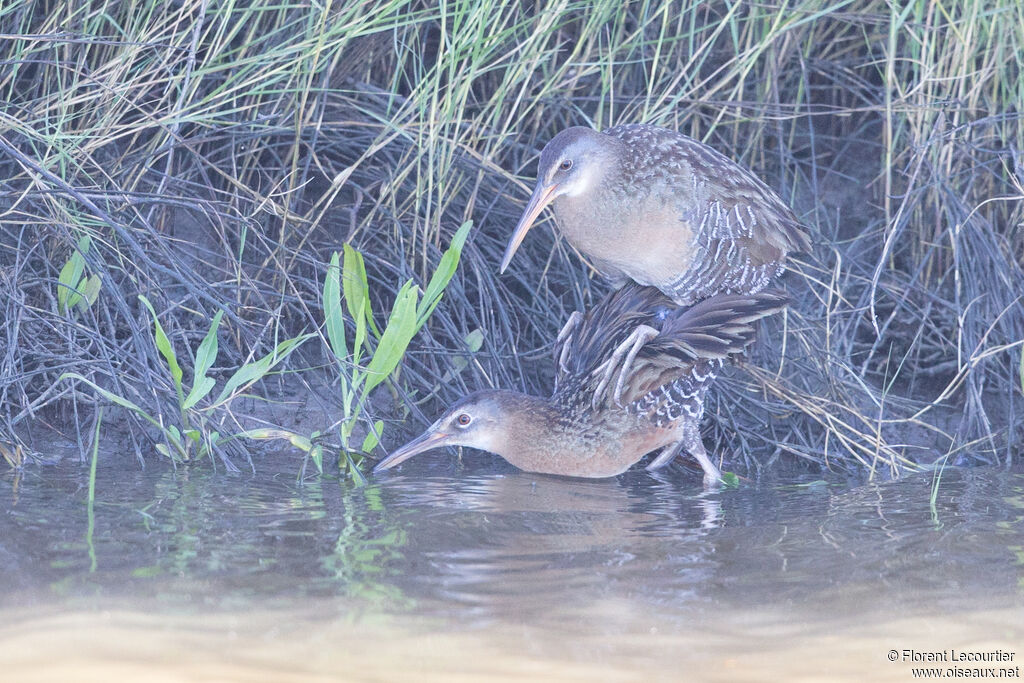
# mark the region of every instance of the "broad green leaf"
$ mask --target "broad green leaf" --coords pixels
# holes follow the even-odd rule
[[[82,288],[80,284],[85,267],[84,254],[88,253],[91,243],[91,239],[88,235],[84,235],[78,240],[75,251],[71,255],[59,274],[58,279],[59,286],[57,291],[58,305],[58,313],[63,314],[72,308],[82,296],[74,290]]]
[[[366,275],[364,261],[362,255],[348,244],[344,244],[344,267],[342,273],[342,285],[346,304],[355,324],[356,330],[352,351],[353,363],[358,364],[361,358],[362,348],[365,341],[367,325],[368,321],[372,321],[372,313],[369,301],[368,283]]]
[[[169,367],[176,390],[178,392],[179,404],[183,403],[184,400],[182,388],[182,380],[183,372],[176,358],[176,355],[170,342],[159,321],[156,313],[153,307],[147,298],[143,295],[139,295],[139,300],[144,304],[151,314],[154,323],[155,333],[155,343],[157,348],[164,357]]]
[[[87,279],[83,280],[83,284],[81,288],[82,300],[78,302],[80,310],[84,313],[89,307],[95,303],[98,298],[99,293],[101,289],[101,280],[99,276],[94,274]]]
[[[215,316],[206,335],[200,345],[196,353],[194,377],[192,388],[182,405],[183,410],[190,408],[207,395],[213,388],[215,381],[206,374],[215,362],[218,352],[217,332],[223,315],[223,311],[218,311]]]
[[[483,330],[479,328],[476,328],[465,336],[464,341],[466,343],[467,347],[471,353],[476,353],[482,346],[484,338]]]
[[[216,383],[212,377],[203,377],[194,383],[189,394],[185,399],[181,408],[186,410],[193,407],[213,390]]]
[[[382,434],[384,426],[383,421],[379,420],[374,423],[372,428],[367,434],[363,441],[361,448],[362,452],[369,453],[378,445],[379,439]]]
[[[64,310],[68,311],[76,307],[82,299],[81,290],[84,286],[87,278],[83,277],[81,280],[72,290],[68,291],[66,300],[64,303]]]
[[[262,378],[276,365],[283,360],[302,343],[314,335],[306,334],[280,342],[274,350],[262,358],[247,364],[235,372],[227,382],[221,393],[214,402],[214,406],[219,405],[227,399],[232,397],[237,390],[242,390]]]
[[[343,360],[348,357],[348,350],[342,309],[341,294],[341,271],[339,263],[339,253],[335,252],[332,257],[326,274],[323,291],[323,305],[326,334],[332,351],[336,359]]]
[[[362,396],[367,396],[371,390],[385,380],[398,365],[417,329],[416,320],[416,307],[418,296],[414,283],[410,279],[403,286],[397,295],[389,320],[372,359],[366,369],[366,378]]]
[[[306,452],[310,451],[313,446],[311,439],[287,430],[272,428],[255,428],[257,429],[246,430],[237,434],[232,438],[248,438],[261,440],[280,439],[288,440],[292,445]]]
[[[422,327],[439,302],[445,289],[448,285],[456,270],[460,260],[462,248],[473,225],[473,221],[469,220],[462,224],[454,236],[450,245],[443,255],[425,291],[417,312],[417,330]]]
[[[72,278],[76,277],[74,271],[75,261],[74,254],[65,264],[62,268],[58,276],[57,300],[58,306],[58,312],[62,315],[67,311],[67,301],[73,287],[72,282]]]
[[[218,344],[217,333],[224,311],[218,311],[212,321],[209,330],[197,350],[195,362],[195,377],[205,377],[207,373],[215,361],[218,353]]]

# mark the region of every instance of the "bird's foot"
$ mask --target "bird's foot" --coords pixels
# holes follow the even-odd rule
[[[719,469],[709,458],[702,444],[698,440],[698,445],[688,449],[701,466],[704,472],[703,482],[705,488],[716,488],[721,485],[722,475]]]
[[[567,361],[570,355],[571,338],[573,333],[582,323],[583,317],[579,311],[574,311],[559,332],[556,338],[556,343],[561,345],[558,361],[558,366],[562,372],[568,373]]]
[[[690,453],[699,463],[703,471],[703,484],[705,489],[711,489],[720,487],[722,480],[722,474],[718,467],[711,461],[704,448],[696,424],[684,431],[683,438],[679,441],[664,448],[659,455],[646,466],[647,471],[657,470],[667,465],[679,454],[684,450]]]
[[[638,352],[648,341],[658,336],[659,332],[655,328],[641,324],[633,333],[630,338],[635,340],[627,355],[620,370],[614,394],[614,399],[617,406],[622,407],[621,396],[622,391],[626,378]]]
[[[658,331],[652,327],[645,325],[639,325],[632,334],[617,347],[610,358],[596,368],[593,373],[604,373],[594,393],[593,407],[596,408],[602,393],[610,383],[616,368],[625,355],[625,360],[619,369],[618,377],[613,395],[613,399],[616,405],[621,407],[621,392],[633,361],[641,348],[649,341],[658,335]]]

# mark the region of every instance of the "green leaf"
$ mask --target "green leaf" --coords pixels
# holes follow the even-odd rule
[[[95,303],[98,298],[99,293],[101,289],[101,280],[99,276],[94,274],[87,279],[83,280],[83,284],[80,289],[83,298],[78,303],[80,310],[84,313],[89,307]]]
[[[181,443],[181,434],[176,426],[172,424],[165,429],[165,433],[171,437],[174,442]]]
[[[369,453],[378,445],[379,439],[382,434],[384,426],[383,421],[379,420],[374,423],[372,428],[367,434],[363,441],[361,448],[362,452]]]
[[[465,336],[464,341],[466,343],[468,350],[472,353],[479,351],[482,346],[484,338],[484,334],[483,330],[479,328],[476,328]]]
[[[316,444],[310,449],[309,454],[315,465],[319,473],[323,474],[323,468],[322,463],[323,451],[322,444]]]
[[[82,277],[85,267],[84,254],[88,253],[91,245],[91,238],[87,235],[83,235],[77,242],[76,248],[61,270],[58,276],[59,287],[57,292],[58,306],[58,313],[64,314],[76,305],[82,296],[78,290],[83,288]]]
[[[237,434],[232,438],[248,438],[261,440],[280,439],[284,439],[289,441],[294,446],[305,452],[310,451],[313,446],[311,439],[309,438],[287,430],[272,428],[255,428],[257,429],[246,430]]]
[[[462,224],[454,236],[450,245],[443,255],[427,286],[417,312],[417,330],[423,326],[439,302],[445,289],[448,285],[456,270],[461,257],[461,252],[470,231],[473,225],[473,221],[469,220]]]
[[[218,353],[218,346],[217,333],[224,311],[218,311],[215,316],[206,335],[200,345],[196,353],[194,377],[192,388],[182,405],[183,410],[190,408],[207,395],[213,388],[216,381],[206,375],[214,363]]]
[[[360,485],[365,485],[367,481],[365,475],[362,473],[357,464],[352,457],[352,454],[345,452],[344,456],[348,466],[349,471],[352,475],[356,483]]]
[[[210,377],[203,377],[194,383],[189,394],[185,399],[182,405],[182,409],[188,409],[194,407],[198,402],[212,391],[216,383],[214,379]]]
[[[215,315],[208,331],[197,351],[196,358],[195,377],[206,377],[207,373],[215,361],[218,353],[218,344],[217,333],[224,311],[218,311]]]
[[[86,384],[93,388],[98,394],[115,404],[130,410],[148,421],[155,426],[163,430],[163,426],[139,406],[131,401],[100,387],[94,382],[77,373],[69,372],[61,375],[58,380],[72,379],[77,380]]]
[[[225,386],[211,408],[219,405],[234,395],[236,390],[240,391],[264,377],[271,369],[283,360],[301,344],[314,335],[307,334],[280,342],[274,350],[258,360],[248,363],[234,373]]]
[[[732,472],[723,472],[721,479],[722,485],[727,488],[738,488],[740,481],[739,476]]]
[[[339,263],[339,253],[335,252],[332,257],[326,274],[323,291],[323,307],[326,332],[332,353],[340,361],[348,357],[348,350],[342,310],[341,293],[341,271]]]
[[[355,324],[356,332],[352,350],[353,363],[358,364],[361,357],[362,347],[366,337],[367,321],[372,322],[372,313],[369,301],[369,291],[363,256],[348,244],[344,244],[344,268],[342,272],[342,284],[346,304]]]
[[[409,280],[402,287],[398,293],[386,327],[375,352],[366,369],[366,378],[363,390],[364,398],[378,385],[385,380],[398,365],[417,330],[416,317],[416,308],[418,296],[413,280]]]
[[[83,299],[82,294],[81,293],[85,286],[88,278],[83,277],[77,284],[72,291],[68,292],[67,298],[65,302],[65,310],[71,310],[78,306]]]
[[[139,300],[144,304],[151,314],[154,323],[156,347],[163,356],[169,367],[175,387],[178,393],[179,405],[184,402],[182,387],[182,380],[183,372],[176,358],[176,355],[166,334],[159,321],[156,313],[153,307],[147,298],[143,295],[139,295]]]
[[[163,434],[177,453],[179,458],[185,461],[189,460],[189,454],[187,444],[183,441],[182,436],[177,427],[172,424],[163,429]]]

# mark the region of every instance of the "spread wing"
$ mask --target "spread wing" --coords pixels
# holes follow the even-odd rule
[[[612,405],[619,393],[619,404],[626,405],[681,379],[699,385],[711,379],[724,358],[743,350],[755,337],[754,322],[784,308],[787,301],[781,294],[719,295],[689,307],[676,306],[655,288],[641,286],[631,282],[606,297],[589,311],[555,351],[561,360],[556,377],[555,397],[567,403],[584,402],[594,407]]]

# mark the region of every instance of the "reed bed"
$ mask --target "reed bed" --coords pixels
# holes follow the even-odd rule
[[[533,230],[505,277],[495,273],[502,249],[528,195],[539,147],[563,126],[647,121],[684,131],[751,167],[791,202],[813,233],[814,252],[799,256],[782,284],[794,297],[789,314],[765,328],[755,352],[716,386],[707,441],[734,468],[757,471],[785,458],[804,465],[887,477],[934,463],[1011,463],[1020,446],[1024,359],[1024,174],[1023,81],[1024,9],[1017,0],[894,3],[810,0],[781,3],[679,2],[347,2],[343,3],[75,2],[25,0],[0,7],[0,442],[36,455],[54,434],[85,446],[103,397],[60,376],[74,372],[166,419],[175,412],[173,383],[153,342],[152,319],[136,297],[146,296],[178,350],[196,348],[221,310],[219,374],[227,374],[288,338],[322,330],[321,289],[330,255],[348,242],[364,255],[374,313],[381,325],[400,285],[410,277],[424,286],[458,226],[475,222],[458,270],[393,380],[377,389],[366,415],[415,430],[444,403],[475,387],[499,386],[541,393],[551,390],[551,341],[571,311],[587,306],[608,289],[580,258],[545,228]],[[299,400],[329,415],[338,411],[337,368],[322,332],[252,390],[274,401]],[[259,414],[244,399],[213,410],[213,423],[226,432],[270,425],[288,430],[287,413]],[[141,460],[152,456],[150,425],[125,412],[126,435]],[[233,441],[218,453],[227,466],[249,456],[251,442]],[[383,446],[395,446],[404,431],[391,428]]]

